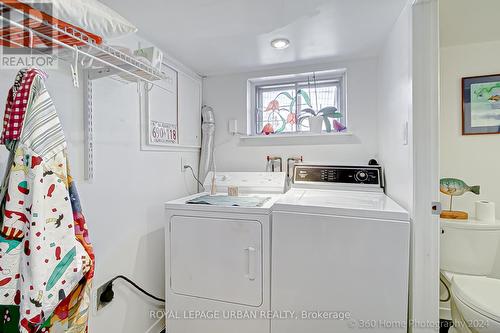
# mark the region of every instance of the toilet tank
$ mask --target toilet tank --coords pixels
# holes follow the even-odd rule
[[[476,221],[470,220],[451,220],[441,219],[441,238],[440,247],[441,270],[472,275],[489,275],[494,267],[495,261],[499,252],[500,234],[500,224],[482,224]]]

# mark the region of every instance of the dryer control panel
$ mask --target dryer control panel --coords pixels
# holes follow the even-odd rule
[[[310,165],[300,164],[295,166],[294,171],[294,184],[312,185],[317,184],[325,186],[332,185],[343,185],[351,187],[355,187],[361,185],[365,187],[367,186],[380,189],[383,188],[382,171],[381,166],[345,166],[323,165]]]

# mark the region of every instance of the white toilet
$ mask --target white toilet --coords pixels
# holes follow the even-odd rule
[[[500,240],[500,224],[483,224],[476,221],[446,220],[442,219],[441,224],[441,271],[446,280],[447,284],[451,286],[451,315],[454,327],[448,332],[453,333],[500,333],[500,279],[488,277],[495,266],[496,260],[500,260],[500,256],[498,256]]]

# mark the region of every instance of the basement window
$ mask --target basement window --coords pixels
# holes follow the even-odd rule
[[[320,72],[261,78],[249,80],[249,118],[252,124],[251,135],[262,135],[299,134],[312,133],[316,134],[342,132],[346,131],[346,109],[345,70],[333,70]],[[314,116],[320,116],[322,123],[322,131],[318,132],[318,127],[311,126],[310,121]]]

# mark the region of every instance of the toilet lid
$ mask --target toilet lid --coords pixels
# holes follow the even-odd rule
[[[500,279],[495,279],[482,276],[457,276],[459,275],[453,277],[452,288],[453,293],[457,298],[470,307],[481,314],[496,321],[500,322]]]

